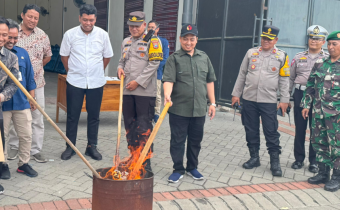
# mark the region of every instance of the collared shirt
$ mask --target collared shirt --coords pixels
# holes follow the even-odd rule
[[[34,72],[31,63],[30,58],[27,52],[27,51],[22,48],[16,46],[15,45],[11,51],[12,52],[18,57],[19,68],[20,74],[21,72],[21,77],[19,80],[21,79],[21,83],[26,90],[29,91],[36,89],[36,84],[34,80]],[[24,94],[19,88],[10,100],[3,103],[2,109],[3,111],[22,110],[29,109],[30,105],[25,94]]]
[[[163,54],[163,60],[159,62],[161,63],[160,64],[157,71],[157,78],[158,80],[162,80],[163,73],[165,64],[169,56],[169,43],[167,39],[163,37],[159,36],[158,37],[160,40],[162,44]]]
[[[34,72],[34,78],[38,89],[44,86],[45,84],[43,64],[43,58],[46,57],[50,57],[53,55],[52,54],[49,37],[48,36],[44,31],[37,27],[35,27],[30,35],[25,34],[21,27],[22,23],[19,26],[19,33],[18,42],[16,45],[20,47],[25,49],[28,52]]]
[[[60,53],[61,56],[69,56],[68,65],[67,82],[76,87],[84,89],[92,89],[101,87],[106,84],[104,68],[103,58],[110,58],[113,56],[113,52],[110,40],[107,32],[102,29],[98,27],[94,26],[92,32],[87,35],[82,31],[81,26],[77,26],[67,31],[64,35],[61,46]]]
[[[286,59],[286,53],[283,51],[275,47],[273,50],[267,53],[263,52],[262,47],[258,47],[249,49],[244,58],[239,71],[239,74],[232,93],[232,96],[241,97],[241,95],[246,100],[262,103],[277,103],[277,91],[280,90],[280,101],[284,103],[288,103],[290,98],[289,91],[289,76],[280,76],[280,69],[285,65]]]
[[[300,105],[303,109],[304,108],[310,109],[312,102],[313,104],[313,118],[320,118],[320,119],[338,115],[340,114],[340,59],[332,63],[330,56],[329,57],[317,60],[309,76],[306,89]]]
[[[182,48],[169,56],[164,69],[163,82],[174,82],[171,97],[173,105],[169,110],[170,113],[185,117],[201,117],[206,115],[207,107],[207,83],[214,82],[216,79],[213,67],[209,58],[205,52],[195,49],[193,56],[189,55]]]
[[[12,79],[8,76],[4,70],[0,67],[0,93],[4,95],[4,100],[2,101],[6,101],[10,100],[17,90],[18,87],[17,87]],[[3,63],[12,73],[17,79],[18,77],[19,70],[18,60],[17,56],[4,47],[2,47],[0,51],[0,59]],[[0,111],[2,110],[1,108]]]
[[[125,88],[124,88],[123,93],[125,95],[134,95],[141,96],[156,97],[157,89],[156,83],[157,81],[157,70],[161,61],[149,61],[149,49],[151,41],[147,42],[143,41],[144,34],[140,38],[135,38],[131,36],[124,39],[122,43],[121,50],[121,59],[120,57],[118,68],[122,68],[125,72],[124,87],[133,80],[137,82],[139,85],[135,90],[131,91]]]
[[[325,52],[322,50],[314,57],[310,55],[308,49],[307,51],[301,52],[296,54],[291,63],[290,80],[289,91],[291,92],[294,87],[294,84],[306,85],[307,83],[308,78],[313,67],[315,63],[315,61],[321,58],[329,57],[329,53]]]

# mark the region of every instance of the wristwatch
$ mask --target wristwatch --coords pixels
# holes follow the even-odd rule
[[[217,105],[215,103],[211,103],[212,106],[216,107]]]

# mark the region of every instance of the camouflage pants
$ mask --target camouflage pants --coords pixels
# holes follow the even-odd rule
[[[340,115],[322,119],[314,118],[312,122],[312,129],[311,142],[316,153],[316,158],[317,162],[321,162],[324,163],[332,168],[340,169],[340,123],[336,122],[340,119]]]

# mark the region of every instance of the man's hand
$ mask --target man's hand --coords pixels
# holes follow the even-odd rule
[[[134,80],[130,82],[126,85],[126,89],[130,90],[131,91],[135,90],[139,85],[135,80]]]
[[[309,109],[304,108],[302,111],[302,115],[305,120],[308,118],[309,113]]]
[[[36,107],[32,101],[29,101],[31,111],[35,111],[36,109]]]
[[[281,108],[282,112],[282,116],[284,117],[289,103],[279,103],[278,108],[277,106],[277,110]]]
[[[211,105],[209,107],[208,115],[210,118],[211,121],[215,116],[216,110],[215,106]]]
[[[172,103],[170,95],[166,96],[165,94],[164,99],[164,107],[169,101],[170,103],[170,108],[173,104],[173,101]]]
[[[290,108],[292,108],[292,106],[290,102],[288,104],[289,109]]]
[[[118,68],[118,73],[117,71],[118,75],[118,78],[121,79],[121,75],[123,74],[125,78],[125,73],[123,69],[122,68]]]
[[[233,96],[232,99],[232,105],[231,103],[232,109],[233,107],[236,102],[240,105],[240,98],[235,96]]]

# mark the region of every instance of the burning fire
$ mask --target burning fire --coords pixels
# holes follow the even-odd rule
[[[146,163],[142,165],[140,169],[138,174],[132,174],[132,170],[133,171],[135,167],[146,142],[142,141],[141,140],[141,144],[138,146],[128,146],[129,152],[130,150],[130,155],[122,160],[123,161],[118,161],[119,163],[117,168],[117,166],[113,166],[106,174],[103,174],[99,173],[99,174],[103,179],[124,180],[134,180],[143,179],[146,174],[146,170],[145,169]],[[151,128],[147,132],[142,134],[143,137],[147,137],[144,139],[147,140],[151,132]],[[152,157],[152,154],[151,149],[148,154],[145,158],[143,162],[144,162]],[[114,164],[116,159],[116,158],[120,158],[115,156],[114,159]]]

